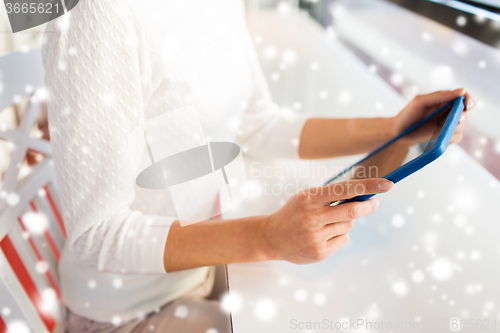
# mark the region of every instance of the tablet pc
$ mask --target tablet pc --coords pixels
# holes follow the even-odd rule
[[[394,138],[375,150],[367,156],[329,180],[325,184],[355,179],[374,178],[384,178],[396,183],[421,169],[441,156],[446,150],[454,133],[464,109],[464,98],[461,97],[449,103],[413,125]],[[374,196],[374,194],[357,196],[348,200],[339,201],[329,204],[333,206],[350,201],[364,201]]]

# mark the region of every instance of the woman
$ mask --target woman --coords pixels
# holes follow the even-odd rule
[[[207,221],[180,228],[168,191],[151,191],[136,187],[128,156],[127,139],[134,128],[159,115],[195,104],[205,135],[214,141],[238,141],[250,155],[269,157],[314,159],[369,152],[439,106],[460,96],[465,96],[468,110],[473,107],[475,101],[462,89],[443,91],[417,97],[394,118],[354,119],[308,119],[303,116],[283,113],[272,101],[246,27],[242,1],[236,0],[180,0],[176,1],[132,0],[82,0],[74,10],[48,25],[43,48],[47,87],[49,91],[49,119],[54,158],[68,239],[60,265],[63,298],[68,309],[66,319],[69,332],[93,331],[139,332],[151,330],[165,331],[202,332],[212,329],[222,332],[226,329],[217,303],[203,299],[210,291],[212,273],[207,266],[230,263],[284,260],[301,264],[322,261],[347,243],[354,219],[374,212],[378,205],[377,199],[331,207],[326,204],[352,195],[346,183],[341,196],[324,191],[297,194],[277,212],[271,215],[228,220]],[[392,182],[382,179],[357,180],[364,187],[364,194],[388,192],[392,186]],[[453,140],[457,143],[461,138],[467,116],[465,112]],[[215,206],[216,196],[205,199]],[[239,130],[228,125],[240,121]]]

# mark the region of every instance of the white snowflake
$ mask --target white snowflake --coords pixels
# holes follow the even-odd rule
[[[352,100],[352,96],[350,92],[348,91],[343,91],[339,93],[338,98],[339,102],[343,104],[349,104]]]
[[[308,294],[306,290],[302,289],[297,289],[294,295],[295,300],[299,302],[303,302],[308,298]]]
[[[326,298],[325,294],[321,293],[318,293],[314,295],[313,299],[315,304],[319,306],[321,306],[325,304],[326,302]]]
[[[184,305],[179,305],[176,309],[174,315],[175,317],[182,318],[186,318],[189,312],[188,308]]]
[[[396,295],[402,297],[407,295],[408,291],[408,287],[407,283],[403,280],[402,279],[397,281],[392,284],[391,289]]]
[[[397,214],[399,215],[394,215],[391,221],[393,226],[396,228],[401,228],[405,223],[405,219],[403,215],[401,215]]]
[[[433,261],[431,265],[431,271],[432,275],[436,280],[440,281],[444,281],[448,280],[452,277],[453,273],[453,265],[450,260],[444,257],[442,257]]]
[[[291,50],[285,50],[282,54],[282,59],[285,63],[289,65],[295,63],[297,59],[297,55],[296,55],[295,51]]]
[[[470,253],[470,258],[474,261],[476,261],[480,259],[481,257],[481,253],[479,251],[475,250]]]
[[[47,229],[49,223],[46,215],[40,212],[27,212],[22,215],[22,220],[28,231],[33,234],[38,235],[44,233]]]
[[[458,16],[456,20],[456,24],[461,27],[465,26],[467,23],[467,18],[465,16],[461,15],[459,16]]]
[[[418,284],[423,282],[425,279],[425,273],[420,270],[414,270],[416,271],[412,272],[411,277],[413,281],[414,282]]]
[[[44,261],[38,261],[35,267],[36,271],[41,274],[45,274],[48,270],[49,268],[48,264]]]
[[[118,289],[122,288],[123,284],[123,280],[119,278],[115,278],[117,279],[114,279],[112,283],[114,288]]]
[[[231,292],[226,294],[222,297],[221,303],[221,307],[226,313],[233,312],[231,313],[236,313],[240,311],[243,306],[243,299],[241,295],[235,292]]]
[[[11,313],[11,309],[8,307],[4,307],[3,309],[2,307],[1,314],[4,318],[5,317],[9,316]]]
[[[16,206],[19,202],[19,195],[16,193],[8,193],[6,197],[7,204],[11,206]]]
[[[431,34],[427,32],[423,32],[421,36],[424,41],[430,41],[432,40],[432,36]]]
[[[276,306],[272,300],[266,298],[257,301],[254,308],[254,313],[257,318],[262,321],[268,321],[272,319],[275,315],[277,310],[276,311]]]
[[[24,321],[16,320],[15,321],[9,322],[7,325],[7,331],[10,333],[30,333],[31,331],[27,325]]]
[[[119,316],[113,316],[111,320],[112,324],[116,326],[120,325],[122,322],[122,318]]]

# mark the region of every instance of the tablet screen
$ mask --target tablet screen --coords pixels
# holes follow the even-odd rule
[[[437,138],[449,113],[449,109],[436,115],[418,127],[362,160],[348,169],[337,175],[330,183],[356,179],[375,178],[382,178],[431,149],[434,147]]]

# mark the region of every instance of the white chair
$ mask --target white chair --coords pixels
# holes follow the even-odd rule
[[[13,53],[0,58],[0,112],[24,96],[30,96],[29,106],[22,116],[18,128],[8,129],[0,123],[0,139],[10,141],[14,146],[0,192],[0,332],[12,331],[17,332],[54,332],[63,331],[60,315],[61,304],[57,272],[57,265],[66,235],[63,221],[57,205],[58,199],[50,143],[46,140],[30,137],[30,132],[37,121],[43,96],[44,74],[40,50],[35,50],[25,53]],[[19,171],[29,149],[45,154],[45,159],[30,170],[29,174],[18,182]]]

